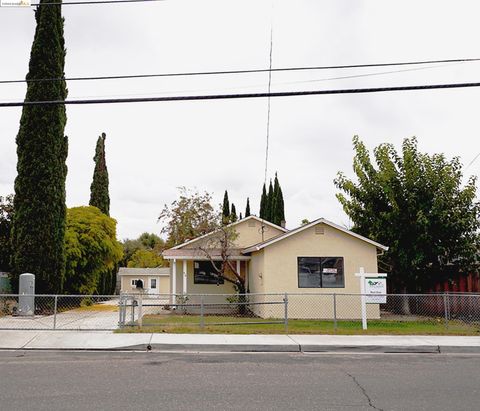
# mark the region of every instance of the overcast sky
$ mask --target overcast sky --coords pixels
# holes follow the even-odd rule
[[[479,1],[421,1],[281,0],[273,1],[251,0],[168,0],[156,3],[65,6],[66,76],[112,75],[166,72],[268,68],[271,23],[273,27],[273,67],[332,65],[480,57]],[[67,206],[88,205],[96,139],[101,132],[107,133],[107,162],[110,178],[111,215],[118,220],[118,238],[135,237],[145,231],[160,233],[156,220],[163,206],[176,198],[179,185],[213,192],[215,203],[220,203],[226,188],[238,211],[244,212],[246,199],[249,195],[253,213],[257,213],[264,176],[267,99],[247,100],[149,103],[112,105],[68,106],[66,133],[69,139]],[[322,216],[342,225],[350,225],[336,198],[333,180],[340,169],[352,177],[352,137],[357,133],[370,148],[387,141],[399,146],[405,137],[417,136],[421,150],[460,157],[467,166],[480,151],[480,89],[470,89],[280,98],[271,100],[269,177],[278,171],[285,199],[287,228],[295,228],[303,218],[314,219]],[[480,63],[466,63],[349,79],[327,80],[333,77],[403,70],[407,67],[318,71],[298,73],[273,73],[272,91],[445,83],[480,81]],[[267,91],[268,74],[251,75],[78,82],[69,82],[69,98],[108,96],[148,96]],[[18,79],[26,76],[35,26],[34,11],[24,8],[0,8],[0,79]],[[11,194],[16,173],[16,144],[21,108],[1,108],[0,113],[0,195]],[[25,85],[0,85],[0,101],[21,101],[25,96]],[[480,159],[467,168],[466,174],[479,175]]]

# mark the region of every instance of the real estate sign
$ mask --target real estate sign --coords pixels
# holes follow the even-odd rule
[[[386,296],[387,292],[386,283],[386,278],[371,278],[365,277],[365,284],[366,304],[385,304],[387,299]]]

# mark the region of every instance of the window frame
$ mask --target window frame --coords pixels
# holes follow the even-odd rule
[[[157,278],[150,278],[150,289],[157,289],[157,285],[158,283]],[[155,285],[153,286],[152,282],[154,282]]]
[[[326,289],[332,289],[345,288],[345,264],[343,256],[297,256],[297,285],[299,289],[315,289],[319,288]],[[320,273],[318,274],[319,280],[319,286],[305,286],[301,285],[300,278],[300,259],[316,259],[318,264],[320,265]],[[324,285],[323,272],[323,267],[324,261],[329,259],[340,259],[341,261],[342,280],[342,285],[336,286],[327,285],[327,286]]]

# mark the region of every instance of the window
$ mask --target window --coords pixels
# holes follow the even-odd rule
[[[224,278],[219,278],[217,272],[210,261],[194,261],[194,284],[224,284]]]
[[[131,286],[134,287],[136,286],[136,282],[137,280],[136,279],[132,279],[131,282]]]
[[[343,257],[298,257],[298,288],[341,288],[345,287],[343,261]]]
[[[156,289],[157,287],[157,279],[150,279],[150,288],[152,289]]]

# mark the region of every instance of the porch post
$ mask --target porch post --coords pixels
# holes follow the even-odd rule
[[[246,259],[244,262],[245,271],[244,269],[245,277],[245,287],[246,293],[248,289],[249,291],[249,283],[248,266],[249,263]]]
[[[187,260],[183,260],[183,294],[187,294]]]
[[[172,271],[171,294],[171,304],[173,304],[175,303],[176,285],[176,276],[177,272],[176,267],[176,259],[173,259]]]
[[[236,269],[237,273],[241,276],[241,267],[240,260],[236,260]]]

